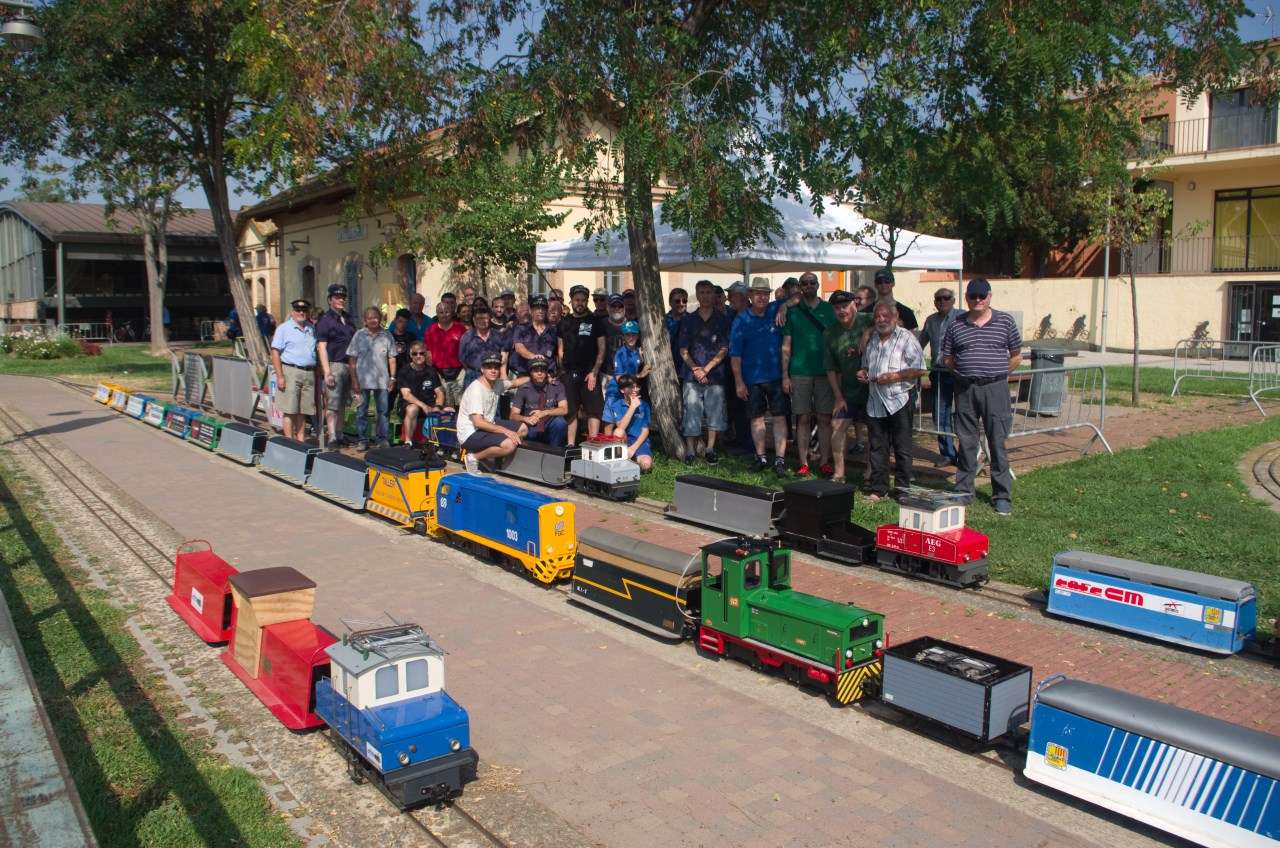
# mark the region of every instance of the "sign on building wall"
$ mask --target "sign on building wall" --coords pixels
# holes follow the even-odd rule
[[[365,223],[360,223],[355,225],[340,228],[337,232],[337,242],[348,242],[362,240],[366,238],[367,234]]]

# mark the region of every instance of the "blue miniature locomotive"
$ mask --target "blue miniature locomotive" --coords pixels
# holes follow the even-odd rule
[[[442,803],[460,794],[464,784],[475,779],[479,757],[470,744],[468,713],[444,691],[444,651],[416,624],[399,624],[355,632],[328,647],[332,676],[316,683],[316,712],[330,727],[347,760],[349,773],[357,783],[370,778],[402,809],[425,803]]]

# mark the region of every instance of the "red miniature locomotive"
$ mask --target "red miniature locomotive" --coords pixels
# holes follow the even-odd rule
[[[876,532],[877,560],[880,568],[964,588],[979,585],[988,581],[987,555],[990,542],[985,534],[965,527],[965,496],[954,493],[923,489],[909,489],[899,496],[899,523],[881,525]]]

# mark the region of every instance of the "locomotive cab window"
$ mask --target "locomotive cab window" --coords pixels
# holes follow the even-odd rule
[[[704,555],[704,576],[703,585],[707,588],[717,590],[721,590],[722,576],[722,565],[719,557],[710,555]]]
[[[375,672],[375,698],[381,699],[397,695],[399,691],[398,682],[398,665],[392,664],[379,669]]]
[[[745,588],[752,589],[759,587],[761,580],[761,564],[759,559],[754,559],[744,564],[743,568],[744,584]]]
[[[852,627],[850,631],[850,641],[854,642],[877,635],[878,629],[878,623],[874,620],[869,620],[864,624],[860,622]]]
[[[405,687],[406,692],[424,689],[428,687],[428,671],[426,659],[409,660],[405,665],[406,676]]]
[[[790,588],[789,571],[789,554],[781,552],[775,552],[771,559],[769,577],[769,588],[775,590]]]

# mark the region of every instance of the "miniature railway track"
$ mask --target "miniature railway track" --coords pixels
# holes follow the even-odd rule
[[[474,835],[478,834],[482,842],[501,848],[511,848],[508,843],[489,829],[464,809],[455,803],[450,803],[447,809],[458,816],[465,825],[465,834],[443,834],[421,819],[421,813],[414,811],[406,812],[405,816],[417,829],[441,848],[447,848],[458,843],[475,844]]]

